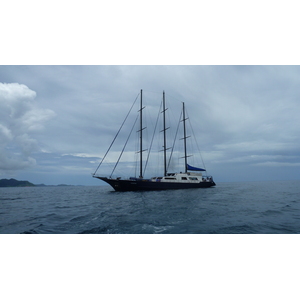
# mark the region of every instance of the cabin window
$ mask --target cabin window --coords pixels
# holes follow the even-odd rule
[[[184,180],[187,180],[187,177],[183,177],[180,179]]]
[[[175,180],[175,178],[171,177],[166,177],[163,179],[171,180]]]
[[[189,180],[198,180],[198,178],[196,177],[189,177]]]

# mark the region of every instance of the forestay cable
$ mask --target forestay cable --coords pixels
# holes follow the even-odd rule
[[[122,124],[117,133],[108,149],[98,166],[93,174],[94,175],[96,174],[99,168],[103,162],[111,148],[120,132],[128,117],[132,110],[132,109],[134,106],[139,96],[139,94],[138,94],[131,107]]]
[[[112,176],[112,175],[114,172],[123,154],[127,144],[132,132],[139,117],[140,116],[137,116],[135,121],[133,125],[129,135],[122,150],[116,163],[110,175],[110,179]]]

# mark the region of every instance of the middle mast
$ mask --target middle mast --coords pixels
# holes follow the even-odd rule
[[[166,120],[165,113],[167,109],[166,110],[165,101],[165,93],[163,90],[163,112],[162,110],[163,116],[163,130],[162,130],[164,134],[164,142],[163,146],[164,156],[164,176],[167,176],[167,162],[166,153],[167,149],[166,138],[166,130],[170,127],[166,128]]]
[[[140,117],[140,130],[139,128],[140,136],[140,170],[139,178],[143,178],[143,170],[142,172],[143,166],[143,156],[142,154],[144,150],[143,149],[143,130],[146,128],[143,128],[143,116],[142,112],[145,107],[143,107],[142,91],[141,89],[140,98],[140,111],[139,109]]]

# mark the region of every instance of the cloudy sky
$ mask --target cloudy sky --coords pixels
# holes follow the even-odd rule
[[[300,157],[299,153],[300,143],[300,66],[140,66],[97,65],[91,66],[17,66],[1,65],[0,70],[0,166],[1,178],[13,178],[28,180],[34,183],[57,184],[63,183],[72,184],[96,185],[101,183],[91,177],[121,124],[127,112],[142,88],[144,95],[155,95],[159,103],[163,89],[168,101],[176,104],[185,101],[207,171],[214,176],[216,182],[233,181],[272,180],[287,180],[300,179]]]

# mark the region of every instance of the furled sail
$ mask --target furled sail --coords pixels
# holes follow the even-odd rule
[[[204,169],[191,166],[188,164],[187,165],[187,170],[194,171],[207,171]]]

